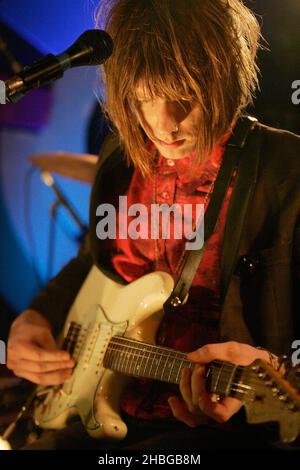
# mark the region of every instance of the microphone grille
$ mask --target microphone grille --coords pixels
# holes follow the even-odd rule
[[[94,29],[85,31],[78,39],[76,43],[80,42],[90,49],[90,61],[88,65],[98,65],[102,64],[105,60],[109,58],[112,53],[113,49],[113,41],[109,34],[102,30],[98,30]]]

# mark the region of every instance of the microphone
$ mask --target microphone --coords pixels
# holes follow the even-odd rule
[[[110,36],[104,30],[87,30],[65,51],[58,55],[49,54],[25,68],[19,73],[12,78],[2,83],[2,90],[5,84],[5,100],[0,101],[3,105],[5,101],[15,103],[21,99],[27,92],[57,79],[61,78],[66,70],[73,67],[95,65],[99,65],[109,58],[113,50],[113,42]]]

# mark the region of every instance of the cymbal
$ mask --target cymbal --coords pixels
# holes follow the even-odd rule
[[[90,154],[69,153],[60,151],[55,152],[41,153],[31,155],[29,158],[33,165],[38,167],[43,171],[53,172],[85,183],[93,183],[96,172],[98,156]]]

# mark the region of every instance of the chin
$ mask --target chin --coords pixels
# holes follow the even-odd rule
[[[157,147],[161,155],[166,158],[171,159],[181,159],[186,157],[190,155],[195,149],[195,145],[185,145],[176,149],[166,149],[166,148],[159,145],[157,145]]]

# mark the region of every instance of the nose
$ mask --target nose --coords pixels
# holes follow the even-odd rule
[[[164,140],[167,138],[169,139],[172,134],[177,132],[181,121],[183,120],[186,114],[182,108],[179,103],[162,100],[160,103],[157,103],[156,112],[156,121],[155,125],[156,135],[159,139]]]

